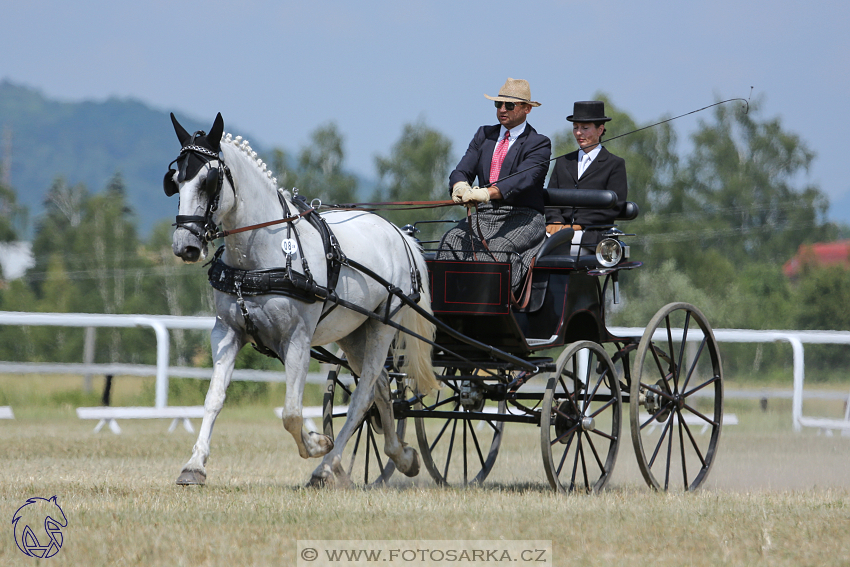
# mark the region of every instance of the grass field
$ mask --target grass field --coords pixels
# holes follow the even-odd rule
[[[774,400],[763,413],[756,402],[729,400],[725,410],[737,414],[740,424],[724,428],[718,459],[705,488],[697,493],[668,495],[649,491],[638,472],[627,430],[610,488],[600,495],[556,495],[550,490],[542,467],[537,427],[509,423],[496,465],[482,488],[436,488],[424,469],[416,480],[394,475],[388,487],[375,490],[316,490],[302,488],[317,462],[299,459],[293,442],[271,411],[280,399],[261,405],[225,406],[214,433],[206,487],[185,489],[173,484],[196,439],[181,429],[167,435],[168,421],[122,422],[123,435],[91,432],[95,423],[76,420],[71,403],[15,407],[17,420],[0,422],[0,509],[6,518],[6,535],[0,534],[0,565],[34,565],[15,546],[10,519],[27,498],[56,496],[68,519],[63,549],[42,565],[295,565],[297,539],[552,540],[555,565],[850,565],[850,437],[817,435],[815,431],[792,432],[789,401]],[[807,402],[807,412],[831,414],[842,411],[837,402]],[[415,444],[411,425],[406,438]]]

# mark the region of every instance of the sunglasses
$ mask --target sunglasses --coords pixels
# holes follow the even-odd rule
[[[521,104],[523,103],[506,102],[498,101],[494,101],[494,104],[497,109],[501,109],[502,105],[504,104],[506,110],[511,111],[515,108],[517,104]]]

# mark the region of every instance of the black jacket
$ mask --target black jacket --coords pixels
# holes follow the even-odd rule
[[[514,206],[530,207],[544,214],[543,189],[549,161],[551,157],[551,143],[548,137],[539,134],[527,123],[524,131],[511,146],[502,166],[499,176],[505,180],[496,183],[503,197],[504,202]],[[449,193],[454,184],[460,181],[465,181],[471,184],[477,176],[478,185],[486,185],[494,181],[489,179],[490,166],[500,130],[500,125],[479,127],[466,152],[449,178]],[[508,179],[504,179],[509,174],[529,169]],[[492,204],[498,207],[498,200]]]
[[[618,196],[618,204],[615,208],[606,210],[596,209],[546,208],[546,223],[577,224],[583,226],[613,224],[622,210],[627,199],[627,185],[625,161],[603,147],[579,180],[578,175],[578,150],[557,159],[548,186],[548,188],[613,190]],[[586,231],[581,245],[595,245],[601,238],[602,231]]]

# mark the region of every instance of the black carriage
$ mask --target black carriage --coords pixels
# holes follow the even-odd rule
[[[438,484],[483,483],[496,462],[506,422],[519,422],[539,426],[544,469],[551,485],[556,491],[599,491],[610,481],[623,433],[623,404],[628,404],[631,437],[640,470],[648,485],[658,490],[693,490],[703,485],[713,464],[722,427],[723,381],[719,350],[708,321],[695,306],[673,302],[657,312],[640,336],[616,336],[606,326],[606,303],[619,304],[619,273],[641,267],[641,263],[631,260],[625,234],[612,225],[594,255],[570,254],[572,231],[566,228],[547,239],[534,264],[527,301],[511,302],[510,262],[436,260],[428,259],[432,307],[438,328],[433,363],[443,387],[435,396],[421,396],[405,387],[403,377],[388,359],[388,372],[394,385],[393,402],[396,430],[403,439],[412,419],[423,463]],[[383,462],[375,435],[383,430],[377,411],[372,410],[358,431],[344,467],[365,485],[383,482],[394,472],[392,462]],[[546,197],[553,206],[613,207],[617,198],[612,192],[549,190]],[[339,368],[329,373],[325,395],[324,431],[333,437],[333,418],[345,415],[340,399],[353,386],[339,378]],[[637,218],[638,206],[628,202],[618,222]]]

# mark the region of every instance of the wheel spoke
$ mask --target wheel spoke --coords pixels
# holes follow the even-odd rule
[[[720,380],[719,376],[715,375],[702,384],[694,388],[683,395],[686,398],[692,396],[696,392],[709,385]]]
[[[455,422],[455,420],[446,420],[445,423],[429,448],[431,453],[432,452],[450,424]],[[456,404],[452,411],[455,411],[458,409],[459,404]]]
[[[679,386],[681,367],[685,359],[684,356],[691,315],[690,311],[686,311],[685,320],[683,327],[683,336],[681,341],[677,368],[679,368],[679,372],[676,372],[674,376],[674,383],[676,387],[675,393],[679,393]]]
[[[613,398],[607,402],[596,411],[590,415],[589,416],[589,417],[594,418],[616,402],[616,398]]]
[[[371,446],[370,442],[372,438],[373,433],[371,427],[367,424],[363,426],[367,429],[366,447],[365,464],[365,470],[364,475],[365,481],[368,485],[368,477],[370,458],[370,454]]]
[[[574,432],[579,428],[580,424],[576,424],[553,441],[550,441],[550,446],[553,446],[558,443],[565,437],[568,435],[572,434]]]
[[[642,430],[655,420],[659,416],[666,411],[668,411],[667,407],[666,406],[661,408],[645,422],[644,423],[640,425],[640,429]]]
[[[695,415],[699,417],[708,423],[715,427],[719,425],[719,423],[712,420],[707,417],[698,411],[687,404],[684,404],[684,409],[688,410]]]
[[[374,431],[370,426],[369,431],[369,436],[370,436],[375,457],[382,475],[383,475],[385,469],[377,444],[375,435]]]
[[[617,436],[608,434],[595,429],[590,432],[592,433],[599,436],[603,437],[611,441],[617,441]]]
[[[687,490],[689,486],[688,481],[687,468],[684,439],[683,432],[683,428],[684,420],[682,419],[681,412],[677,409],[678,421],[678,425],[680,444],[680,448],[682,464],[682,470],[684,485],[684,489]]]
[[[475,428],[470,426],[469,429],[479,460],[480,464],[482,468],[485,466],[485,462],[477,437],[475,433]]]
[[[669,486],[670,469],[672,458],[672,453],[673,433],[671,430],[668,440],[667,458],[665,470],[665,482],[664,487],[665,491],[668,490]],[[672,412],[669,423],[672,425]]]
[[[570,447],[575,436],[571,436],[567,441],[563,454],[561,458],[558,466],[556,470],[556,476],[560,476],[565,460],[569,452]]]
[[[578,469],[578,462],[580,453],[581,441],[581,437],[579,433],[577,436],[577,446],[574,459],[572,475],[571,476],[570,491],[574,490],[576,485],[575,482],[576,476]]]
[[[672,422],[672,420],[668,418],[664,428],[654,451],[652,457],[649,462],[649,466],[651,469],[654,464],[655,460],[668,431]]]
[[[600,458],[593,442],[589,434],[585,436],[593,454],[598,465],[603,474],[606,472],[605,467],[602,462]]]
[[[685,432],[687,433],[693,447],[701,463],[702,467],[706,466],[705,460],[699,448],[698,444],[691,431],[689,426],[684,421],[680,414],[680,419],[684,424]]]
[[[464,485],[468,485],[468,473],[467,450],[467,427],[468,423],[467,420],[463,420],[462,429],[462,443],[463,449],[462,453],[463,459],[463,481]]]
[[[590,485],[587,471],[586,458],[585,456],[582,441],[581,443],[582,437],[580,433],[579,435],[578,448],[581,455],[581,459],[582,469],[585,485],[586,491],[590,491]]]
[[[449,445],[447,455],[445,466],[443,474],[443,478],[448,482],[448,471],[452,455],[456,432],[457,420],[452,420],[452,429],[449,441]]]
[[[703,350],[707,342],[708,337],[705,334],[696,353],[692,362],[685,381],[680,391],[685,391],[692,375],[698,363]]]
[[[361,438],[363,430],[363,425],[358,430],[356,438],[350,459],[350,463],[347,472],[350,476],[352,473],[358,449],[359,449],[360,445]]]

